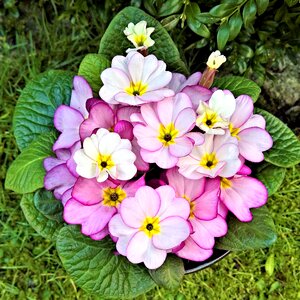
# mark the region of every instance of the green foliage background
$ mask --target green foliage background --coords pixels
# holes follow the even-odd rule
[[[141,6],[149,13],[157,17],[168,30],[184,56],[191,71],[203,69],[209,52],[224,44],[224,51],[229,61],[222,70],[224,74],[229,73],[248,76],[261,85],[270,70],[278,70],[281,58],[288,54],[292,59],[299,50],[299,41],[297,27],[300,21],[298,1],[229,1],[176,1],[172,0],[164,1],[140,0],[124,1],[86,1],[82,0],[22,1],[4,0],[0,5],[0,178],[0,294],[2,299],[95,299],[78,289],[62,268],[53,243],[38,236],[25,220],[20,208],[20,196],[3,190],[5,174],[9,165],[16,157],[18,152],[11,128],[13,111],[20,92],[26,82],[45,70],[52,69],[60,69],[77,72],[79,64],[86,53],[97,53],[100,39],[112,17],[125,6],[132,5]],[[299,195],[300,171],[299,167],[288,169],[285,181],[280,190],[270,198],[268,206],[275,221],[278,232],[278,240],[272,248],[258,251],[249,251],[232,254],[214,266],[198,273],[186,276],[177,293],[158,288],[141,299],[300,299],[297,282],[300,273],[299,264],[300,229],[299,224]],[[227,43],[218,38],[219,32],[223,29],[222,37],[228,35],[221,26],[230,20],[239,9],[241,16],[247,4],[250,11],[256,4],[256,13],[241,26],[241,32],[234,38],[229,38]],[[266,11],[259,17],[258,2],[269,2]],[[268,98],[266,94],[267,101],[258,100],[259,106],[268,108]],[[209,19],[207,13],[213,9],[214,18]],[[226,6],[219,10],[215,7],[221,4]],[[217,21],[217,13],[223,13]],[[240,25],[236,16],[235,24]],[[280,112],[273,111],[281,118]]]

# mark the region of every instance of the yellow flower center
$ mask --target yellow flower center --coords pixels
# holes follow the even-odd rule
[[[222,177],[221,180],[221,187],[222,189],[226,189],[230,188],[232,184],[231,181],[226,178]]]
[[[175,143],[174,139],[178,136],[179,132],[175,127],[174,123],[171,123],[166,126],[166,127],[162,124],[160,124],[159,131],[158,140],[166,147],[170,145]]]
[[[128,87],[124,90],[130,95],[136,96],[138,95],[140,96],[144,94],[147,90],[148,84],[145,84],[140,81],[139,81],[135,83],[133,82],[131,82],[129,87]]]
[[[216,156],[216,153],[212,152],[213,153],[206,153],[203,155],[199,164],[203,167],[208,169],[212,169],[215,168],[218,162],[218,160]]]
[[[229,124],[229,129],[232,137],[236,137],[239,141],[240,137],[238,135],[238,134],[240,130],[240,128],[234,128],[232,123]]]
[[[214,127],[216,123],[220,122],[224,122],[223,121],[219,116],[217,113],[210,109],[206,108],[206,110],[202,115],[197,118],[196,122],[198,126],[201,124],[203,124],[210,128],[212,128]]]
[[[184,195],[181,197],[185,199],[188,201],[190,205],[190,212],[189,219],[191,219],[195,217],[194,213],[195,209],[195,203],[196,202],[192,201],[191,200],[188,196]]]
[[[140,230],[145,232],[146,235],[150,238],[152,238],[153,235],[161,233],[160,232],[160,227],[159,223],[160,221],[159,217],[146,217],[143,223],[143,224],[140,228]]]
[[[147,36],[143,34],[138,34],[140,35],[135,34],[137,35],[134,35],[134,40],[138,46],[143,46],[145,41],[147,40]]]
[[[101,172],[104,169],[109,169],[113,167],[115,165],[111,158],[111,155],[103,155],[99,154],[97,158],[97,163],[98,167],[100,170]]]
[[[119,205],[127,196],[126,192],[119,186],[115,188],[108,187],[104,189],[103,190],[102,196],[103,198],[102,204],[106,206],[113,206],[115,207]]]

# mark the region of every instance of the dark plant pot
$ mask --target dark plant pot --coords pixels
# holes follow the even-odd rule
[[[225,250],[221,250],[215,249],[212,256],[206,260],[201,262],[190,261],[188,260],[184,260],[185,274],[189,274],[194,272],[199,271],[208,267],[212,265],[222,259],[230,253],[230,251]]]

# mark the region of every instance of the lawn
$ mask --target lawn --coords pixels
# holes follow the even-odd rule
[[[7,169],[18,153],[11,127],[14,108],[21,90],[27,82],[38,74],[49,69],[60,69],[76,71],[84,55],[89,52],[97,52],[99,41],[109,21],[126,1],[108,1],[104,3],[87,5],[85,1],[27,1],[14,6],[14,1],[5,1],[6,8],[0,7],[0,67],[0,181],[0,291],[1,299],[95,299],[76,286],[61,266],[54,244],[42,238],[27,224],[19,205],[20,197],[12,192],[4,190],[4,182]],[[268,205],[276,224],[278,239],[270,249],[232,253],[214,266],[197,273],[186,276],[178,291],[174,292],[158,288],[139,298],[142,299],[274,299],[300,299],[299,285],[300,271],[300,247],[299,202],[300,167],[289,168],[284,181],[279,191],[269,199]]]

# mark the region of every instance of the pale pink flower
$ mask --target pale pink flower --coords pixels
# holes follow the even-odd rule
[[[130,262],[137,264],[143,262],[148,269],[155,269],[161,266],[164,262],[168,253],[174,248],[180,245],[190,234],[190,227],[187,221],[190,211],[189,204],[185,199],[176,197],[173,188],[165,185],[154,190],[150,187],[146,186],[139,188],[134,197],[129,197],[123,200],[120,206],[119,213],[112,218],[109,224],[109,230],[112,236],[118,238],[116,246],[118,252],[122,255],[126,256]]]

